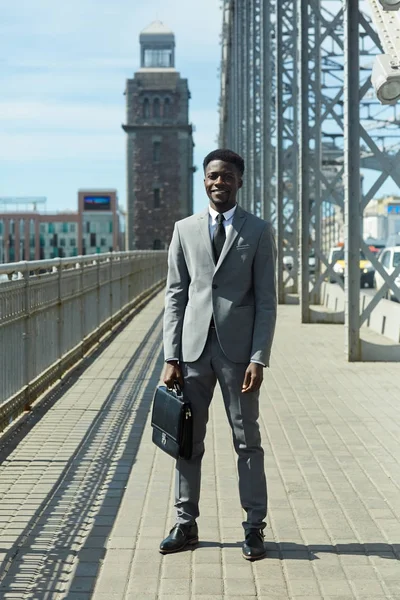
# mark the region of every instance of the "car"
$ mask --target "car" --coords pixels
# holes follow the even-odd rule
[[[391,275],[400,264],[400,246],[392,246],[384,249],[379,256],[378,260],[388,275]],[[400,273],[394,280],[395,285],[399,288],[399,290],[396,294],[392,289],[388,290],[385,295],[387,299],[391,299],[400,302],[400,275]],[[378,290],[381,289],[385,281],[381,274],[377,270],[375,273],[375,286]]]
[[[294,261],[293,256],[289,255],[287,255],[283,257],[283,264],[285,269],[289,271],[291,271],[294,265]]]
[[[283,263],[285,270],[291,271],[293,269],[294,265],[294,260],[293,255],[287,255],[283,257]],[[309,272],[311,274],[315,274],[316,263],[315,254],[313,250],[311,250],[309,256],[308,260]],[[301,261],[299,257],[299,269],[300,267]]]
[[[360,271],[360,283],[361,287],[374,287],[374,276],[375,270],[371,262],[367,259],[362,251],[360,251],[359,265]],[[329,260],[330,263],[335,263],[333,267],[334,272],[338,274],[341,279],[344,279],[345,270],[344,249],[343,247],[331,249]],[[331,278],[331,282],[333,283],[337,280]]]

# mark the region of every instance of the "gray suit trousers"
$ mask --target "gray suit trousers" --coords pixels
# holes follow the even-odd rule
[[[248,517],[242,524],[245,530],[251,527],[264,529],[267,510],[267,492],[264,468],[264,456],[258,423],[259,409],[259,392],[242,394],[241,389],[247,364],[232,363],[224,354],[219,344],[215,329],[211,328],[203,353],[197,361],[182,364],[185,397],[191,402],[194,422],[193,453],[191,460],[178,459],[176,465],[176,494],[177,523],[187,523],[199,517],[199,505],[201,474],[201,463],[204,452],[204,442],[210,404],[217,380],[221,388],[227,415],[232,431],[234,445],[238,458],[239,489],[241,504]]]

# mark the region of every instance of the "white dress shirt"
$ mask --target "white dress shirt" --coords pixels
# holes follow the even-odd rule
[[[232,225],[234,214],[236,210],[237,204],[233,208],[223,213],[224,217],[223,225],[224,225],[226,236],[227,236]],[[211,241],[213,238],[214,232],[217,226],[217,220],[216,222],[217,216],[221,213],[219,213],[210,206],[209,207],[209,229]]]

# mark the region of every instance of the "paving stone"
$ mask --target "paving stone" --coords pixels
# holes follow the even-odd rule
[[[313,600],[380,600],[400,597],[398,569],[400,554],[398,496],[399,429],[397,400],[400,395],[400,365],[395,363],[350,365],[344,362],[342,328],[326,325],[301,326],[296,306],[281,306],[272,361],[261,390],[260,427],[264,443],[270,501],[267,535],[267,559],[250,564],[241,557],[242,519],[237,486],[236,459],[219,388],[211,406],[203,469],[199,547],[165,557],[158,552],[159,543],[173,523],[173,462],[151,443],[150,411],[151,395],[163,368],[162,357],[157,358],[161,320],[145,344],[136,362],[123,378],[119,377],[163,307],[162,293],[128,325],[37,424],[0,467],[0,525],[10,523],[9,531],[0,529],[0,555],[15,554],[15,541],[21,534],[27,535],[4,582],[8,598],[37,598],[40,587],[50,576],[66,587],[63,597],[73,600],[169,600],[242,600],[250,597],[259,600]],[[121,384],[123,391],[104,411],[104,404],[115,386]],[[95,437],[88,434],[95,418],[102,420]],[[61,474],[72,456],[74,460],[70,476]],[[34,583],[33,594],[27,594],[27,572]],[[33,530],[29,527],[39,510],[43,514]],[[61,486],[54,487],[62,475]]]
[[[208,578],[200,577],[195,577],[193,581],[193,593],[196,595],[217,595],[222,594],[223,590],[223,582],[222,578],[218,578],[206,577]]]
[[[162,579],[160,583],[160,595],[182,596],[189,597],[190,589],[190,579]]]

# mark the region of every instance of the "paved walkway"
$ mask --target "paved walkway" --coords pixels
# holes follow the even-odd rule
[[[18,435],[2,451],[7,454],[0,465],[0,600],[202,600],[277,599],[375,600],[400,598],[400,363],[346,364],[343,352],[343,327],[332,325],[300,325],[298,306],[281,307],[271,369],[267,373],[261,400],[261,426],[265,449],[270,501],[267,559],[252,564],[243,561],[240,550],[242,535],[235,458],[220,394],[215,395],[207,438],[199,527],[202,542],[196,550],[162,557],[157,550],[160,541],[172,525],[173,461],[152,445],[149,418],[152,393],[162,371],[161,342],[162,295],[157,296],[57,399],[52,400],[24,426],[26,434],[17,445]]]

